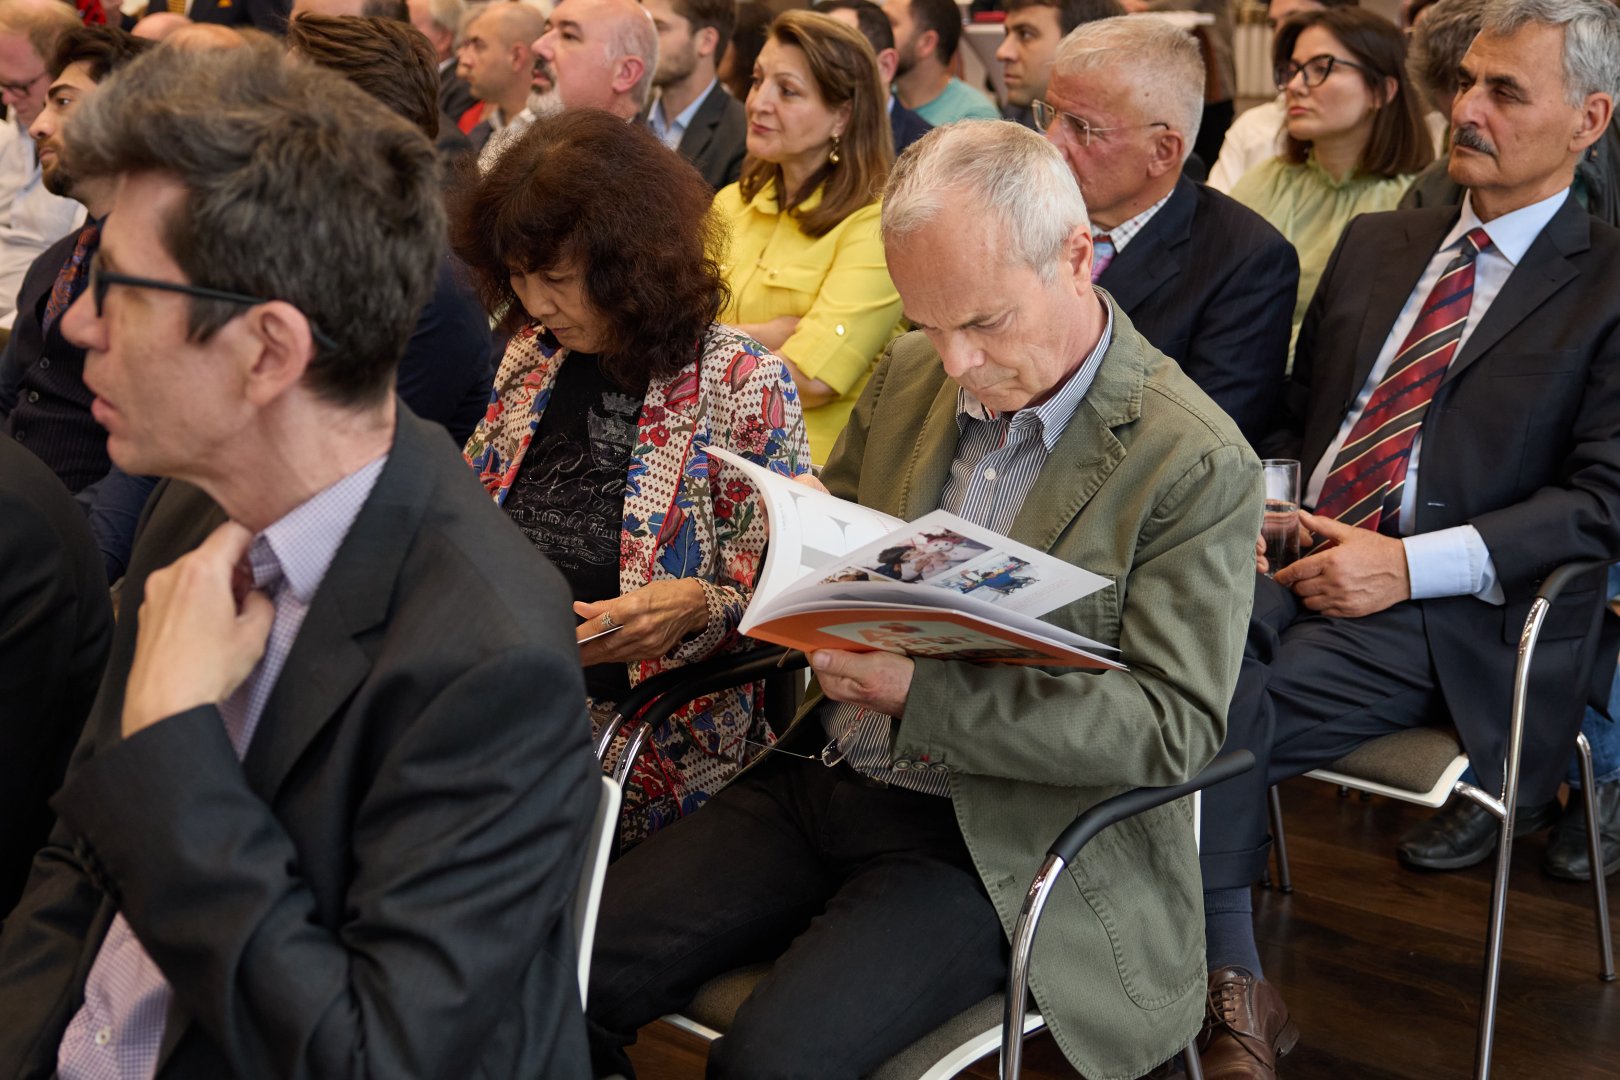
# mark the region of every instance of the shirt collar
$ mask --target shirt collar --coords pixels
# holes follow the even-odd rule
[[[667,128],[676,128],[684,131],[690,124],[697,111],[717,85],[717,78],[712,80],[699,95],[679,114],[671,120],[665,116],[662,94],[655,106],[660,122]]]
[[[1023,431],[1028,425],[1035,424],[1048,453],[1052,452],[1071,420],[1075,411],[1094,381],[1101,360],[1111,343],[1113,324],[1113,306],[1101,292],[1094,289],[1094,294],[1102,304],[1106,315],[1104,329],[1097,343],[1080,365],[1050,397],[1040,405],[1019,410],[1011,414],[999,414],[982,403],[964,387],[958,388],[956,417],[959,431],[970,421],[991,422],[1006,418],[1011,431]]]
[[[1465,193],[1458,220],[1446,238],[1442,249],[1456,245],[1473,228],[1483,228],[1491,240],[1492,248],[1512,265],[1516,266],[1534,241],[1556,214],[1570,193],[1568,187],[1547,198],[1503,215],[1487,223],[1482,223],[1472,205],[1472,192]]]
[[[280,564],[287,588],[301,604],[309,604],[361,508],[370,494],[388,457],[386,453],[319,492],[265,528],[260,536],[268,545]]]
[[[1138,214],[1110,229],[1101,229],[1093,224],[1093,236],[1107,234],[1117,254],[1133,239],[1166,204],[1176,191],[1173,186],[1162,198]]]

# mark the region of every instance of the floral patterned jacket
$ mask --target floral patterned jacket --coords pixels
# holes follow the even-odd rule
[[[714,323],[701,342],[694,361],[668,380],[654,380],[645,395],[629,460],[620,547],[620,594],[627,594],[657,579],[692,578],[704,585],[709,623],[662,658],[629,664],[631,685],[659,672],[747,646],[736,631],[755,584],[768,532],[758,497],[740,476],[713,478],[706,446],[721,446],[786,476],[808,472],[811,461],[797,391],[783,362],[761,344],[729,327]],[[653,754],[644,754],[627,784],[623,836],[629,844],[697,808],[730,779],[754,749],[743,741],[765,742],[761,686],[751,686],[696,700],[652,735]],[[512,338],[498,371],[489,409],[465,447],[465,456],[497,503],[503,504],[538,428],[567,348],[550,349],[535,324]]]

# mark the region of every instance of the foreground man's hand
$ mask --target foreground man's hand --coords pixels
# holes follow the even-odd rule
[[[138,615],[139,629],[122,712],[122,732],[126,738],[160,720],[195,707],[224,701],[250,674],[264,652],[274,616],[274,605],[262,592],[249,592],[238,609],[232,586],[233,571],[248,548],[253,535],[241,525],[229,521],[218,528],[198,548],[148,577]]]
[[[824,693],[832,700],[858,706],[893,717],[903,716],[915,663],[908,657],[885,652],[858,653],[853,651],[820,649],[810,655],[811,666]]]
[[[1274,580],[1292,590],[1310,610],[1334,617],[1359,617],[1382,611],[1410,597],[1410,586],[1404,546],[1399,539],[1300,511],[1301,524],[1317,537],[1319,550],[1278,571]]]

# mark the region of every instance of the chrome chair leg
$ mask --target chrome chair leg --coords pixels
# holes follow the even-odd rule
[[[1283,894],[1291,894],[1293,890],[1279,792],[1274,784],[1269,788],[1268,796],[1272,834],[1277,858],[1277,886]]]
[[[1582,781],[1582,792],[1589,846],[1589,862],[1594,890],[1594,903],[1601,968],[1599,977],[1602,981],[1611,982],[1616,980],[1607,898],[1606,880],[1603,871],[1602,843],[1595,801],[1595,786],[1590,745],[1585,734],[1577,734],[1577,749]]]
[[[1197,1044],[1197,1036],[1189,1045],[1183,1055],[1187,1080],[1204,1080]]]

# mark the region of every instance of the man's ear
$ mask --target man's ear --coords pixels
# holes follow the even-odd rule
[[[715,27],[705,27],[697,32],[694,38],[694,42],[696,54],[701,57],[713,57],[718,63],[717,47],[720,35]]]
[[[1581,108],[1580,125],[1571,140],[1570,150],[1577,152],[1584,152],[1604,134],[1610,124],[1614,110],[1612,97],[1604,93],[1592,93],[1587,96]]]
[[[646,61],[640,57],[627,55],[622,57],[616,62],[615,71],[610,85],[615,93],[623,94],[629,92],[641,80],[646,68]]]
[[[246,395],[255,405],[264,406],[276,400],[300,382],[314,359],[316,347],[309,318],[295,306],[285,301],[270,301],[251,308],[242,318],[226,325],[240,324],[243,344],[251,353],[251,360],[246,372]]]
[[[1094,243],[1090,230],[1083,226],[1077,226],[1064,241],[1061,258],[1067,263],[1073,272],[1077,294],[1089,295],[1091,288],[1091,268],[1094,257]]]
[[[897,50],[893,48],[887,48],[877,53],[877,60],[881,83],[886,85],[892,82],[898,67],[899,60]]]
[[[1147,174],[1150,179],[1157,179],[1180,168],[1183,162],[1185,151],[1185,143],[1181,133],[1170,129],[1157,130],[1153,138],[1151,152],[1147,165]]]
[[[926,56],[931,57],[936,54],[939,42],[939,35],[937,31],[927,30],[917,36],[915,44],[915,55],[920,58]]]
[[[529,44],[522,42],[515,42],[509,48],[509,62],[514,72],[521,71],[532,72],[536,58],[534,51]]]

